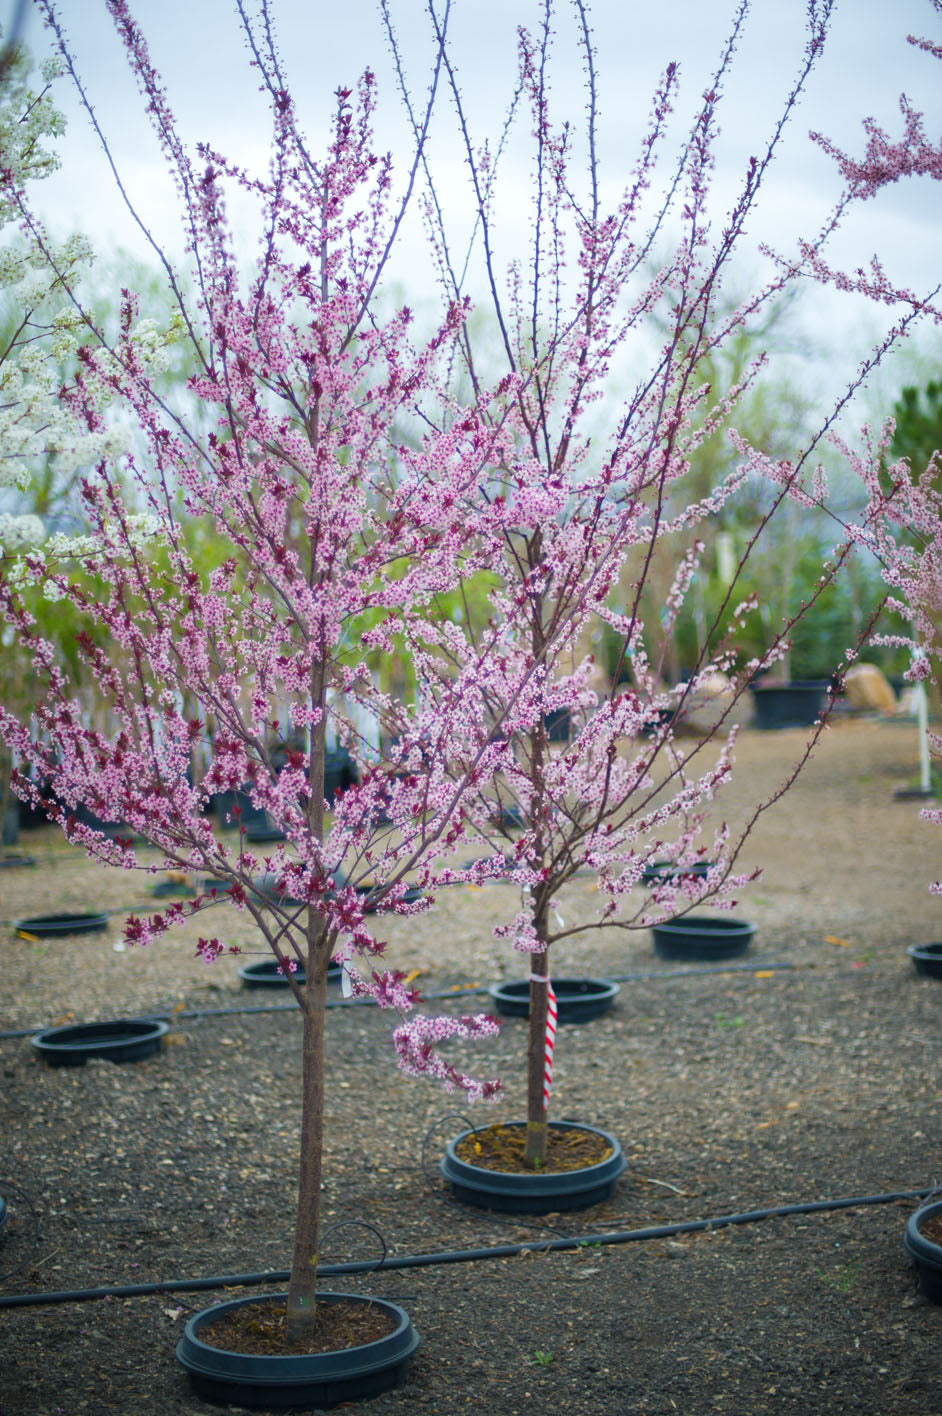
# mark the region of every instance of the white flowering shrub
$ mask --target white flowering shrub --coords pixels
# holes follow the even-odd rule
[[[71,497],[78,476],[106,461],[113,462],[130,448],[130,432],[107,409],[114,396],[108,375],[119,373],[117,360],[88,319],[88,300],[78,301],[79,289],[88,279],[94,257],[88,242],[78,233],[54,243],[24,214],[19,195],[29,182],[46,177],[60,165],[50,141],[64,132],[64,118],[52,100],[51,85],[61,68],[56,61],[45,61],[38,70],[44,85],[37,91],[32,85],[30,60],[22,49],[15,54],[0,86],[0,240],[0,383],[0,563],[8,574],[14,557],[44,541],[48,521],[76,520]],[[169,373],[179,325],[170,318],[164,328],[150,316],[137,319],[130,331],[130,346],[142,369],[154,377]],[[94,556],[86,535],[70,538],[60,532],[46,550],[58,559]],[[79,367],[78,352],[85,343],[96,347],[96,361],[82,365],[83,411],[77,417],[70,394]],[[96,426],[88,426],[89,400],[98,416]]]

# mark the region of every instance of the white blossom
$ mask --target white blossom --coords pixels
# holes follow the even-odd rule
[[[24,547],[31,547],[39,544],[45,539],[45,528],[40,517],[32,514],[14,515],[7,513],[0,513],[0,550],[5,552],[18,550]]]

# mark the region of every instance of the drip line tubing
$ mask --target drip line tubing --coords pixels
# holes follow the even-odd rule
[[[640,970],[622,974],[606,974],[601,978],[616,982],[654,980],[665,978],[680,978],[725,973],[750,973],[793,970],[799,966],[788,962],[753,962],[746,964],[723,964],[672,970]],[[189,1009],[177,1011],[147,1011],[136,1016],[174,1022],[185,1020],[294,1011],[297,1005],[293,1001],[256,1005],[235,1005],[223,1008]],[[489,994],[489,985],[472,985],[458,988],[430,992],[422,995],[422,1001],[439,1001],[466,996]],[[31,1036],[51,1025],[39,1024],[32,1027],[0,1031],[0,1041]],[[369,997],[327,999],[326,1008],[343,1008],[356,1005],[375,1004],[375,1000]]]
[[[431,1252],[373,1260],[320,1265],[318,1272],[323,1277],[377,1272],[515,1257],[527,1252],[544,1253],[623,1244],[720,1229],[777,1218],[834,1211],[924,1198],[933,1192],[931,1188],[834,1199],[810,1201],[637,1229],[597,1234],[590,1232],[557,1239],[519,1242],[474,1249]],[[288,1282],[290,1275],[286,1269],[118,1286],[0,1295],[0,1308],[74,1302]]]
[[[135,1015],[136,1017],[166,1021],[198,1020],[209,1018],[296,1011],[298,1005],[293,1001],[258,1005],[238,1005],[221,1008],[194,1009],[175,1011],[150,1011]],[[327,999],[326,1008],[344,1007],[376,1003],[372,997]],[[32,1036],[37,1032],[44,1030],[46,1025],[0,1032],[0,1040]],[[484,993],[488,991],[486,987],[474,987],[434,994],[424,997],[457,997],[470,993]]]
[[[795,970],[802,966],[789,962],[769,962],[757,960],[746,963],[723,963],[679,969],[653,970],[637,970],[621,974],[609,973],[599,977],[616,982],[649,980],[730,973],[754,973]]]

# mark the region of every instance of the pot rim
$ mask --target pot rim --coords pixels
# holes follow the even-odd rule
[[[663,930],[672,933],[698,933],[736,934],[755,933],[758,926],[749,921],[720,916],[690,914],[678,918],[657,923],[650,926],[653,931]]]
[[[550,975],[550,981],[559,1002],[565,997],[579,1000],[594,1001],[603,997],[614,997],[620,990],[620,985],[611,979],[582,976],[562,976]],[[492,997],[504,995],[517,999],[525,991],[529,991],[529,979],[504,980],[491,986],[489,990]],[[567,986],[578,985],[581,991],[567,994]]]
[[[51,937],[73,933],[94,932],[107,929],[109,918],[107,913],[91,911],[78,914],[57,913],[19,918],[12,921],[13,928],[19,933],[33,934],[39,937]]]

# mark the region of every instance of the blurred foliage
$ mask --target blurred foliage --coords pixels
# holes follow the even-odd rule
[[[912,475],[918,477],[925,469],[933,452],[942,450],[942,380],[930,380],[923,390],[910,386],[904,387],[892,410],[897,426],[889,449],[894,458],[906,458],[909,462]]]
[[[791,618],[809,603],[810,607],[787,634],[791,647],[778,672],[791,679],[828,678],[858,641],[887,591],[875,561],[859,555],[849,556],[832,584],[817,595],[822,569],[835,543],[835,522],[826,512],[803,508],[787,497],[775,508],[778,488],[756,475],[708,523],[712,536],[697,534],[707,544],[662,659],[664,677],[674,681],[691,673],[733,635],[733,609],[754,594],[758,604],[735,633],[739,664],[766,652]],[[774,458],[792,456],[809,424],[810,402],[788,381],[788,356],[807,353],[794,333],[792,300],[774,305],[760,325],[742,326],[719,355],[710,354],[697,365],[697,379],[705,390],[698,421],[717,425],[689,457],[689,472],[679,485],[681,501],[705,498],[732,470],[741,456],[729,438],[732,427],[747,444]],[[942,444],[942,384],[930,385],[923,399],[907,389],[905,411],[897,407],[899,450],[924,466],[932,447]],[[829,507],[840,519],[851,515],[862,490],[834,454],[816,449],[830,482]],[[910,662],[906,650],[866,649],[866,658],[888,673],[899,674]],[[659,588],[663,596],[688,544],[673,537]],[[622,648],[616,635],[607,634],[602,645],[602,660],[610,673]],[[874,632],[898,633],[900,623],[881,613]],[[647,624],[656,624],[657,605],[642,607]],[[724,405],[740,386],[743,390],[724,414]]]

